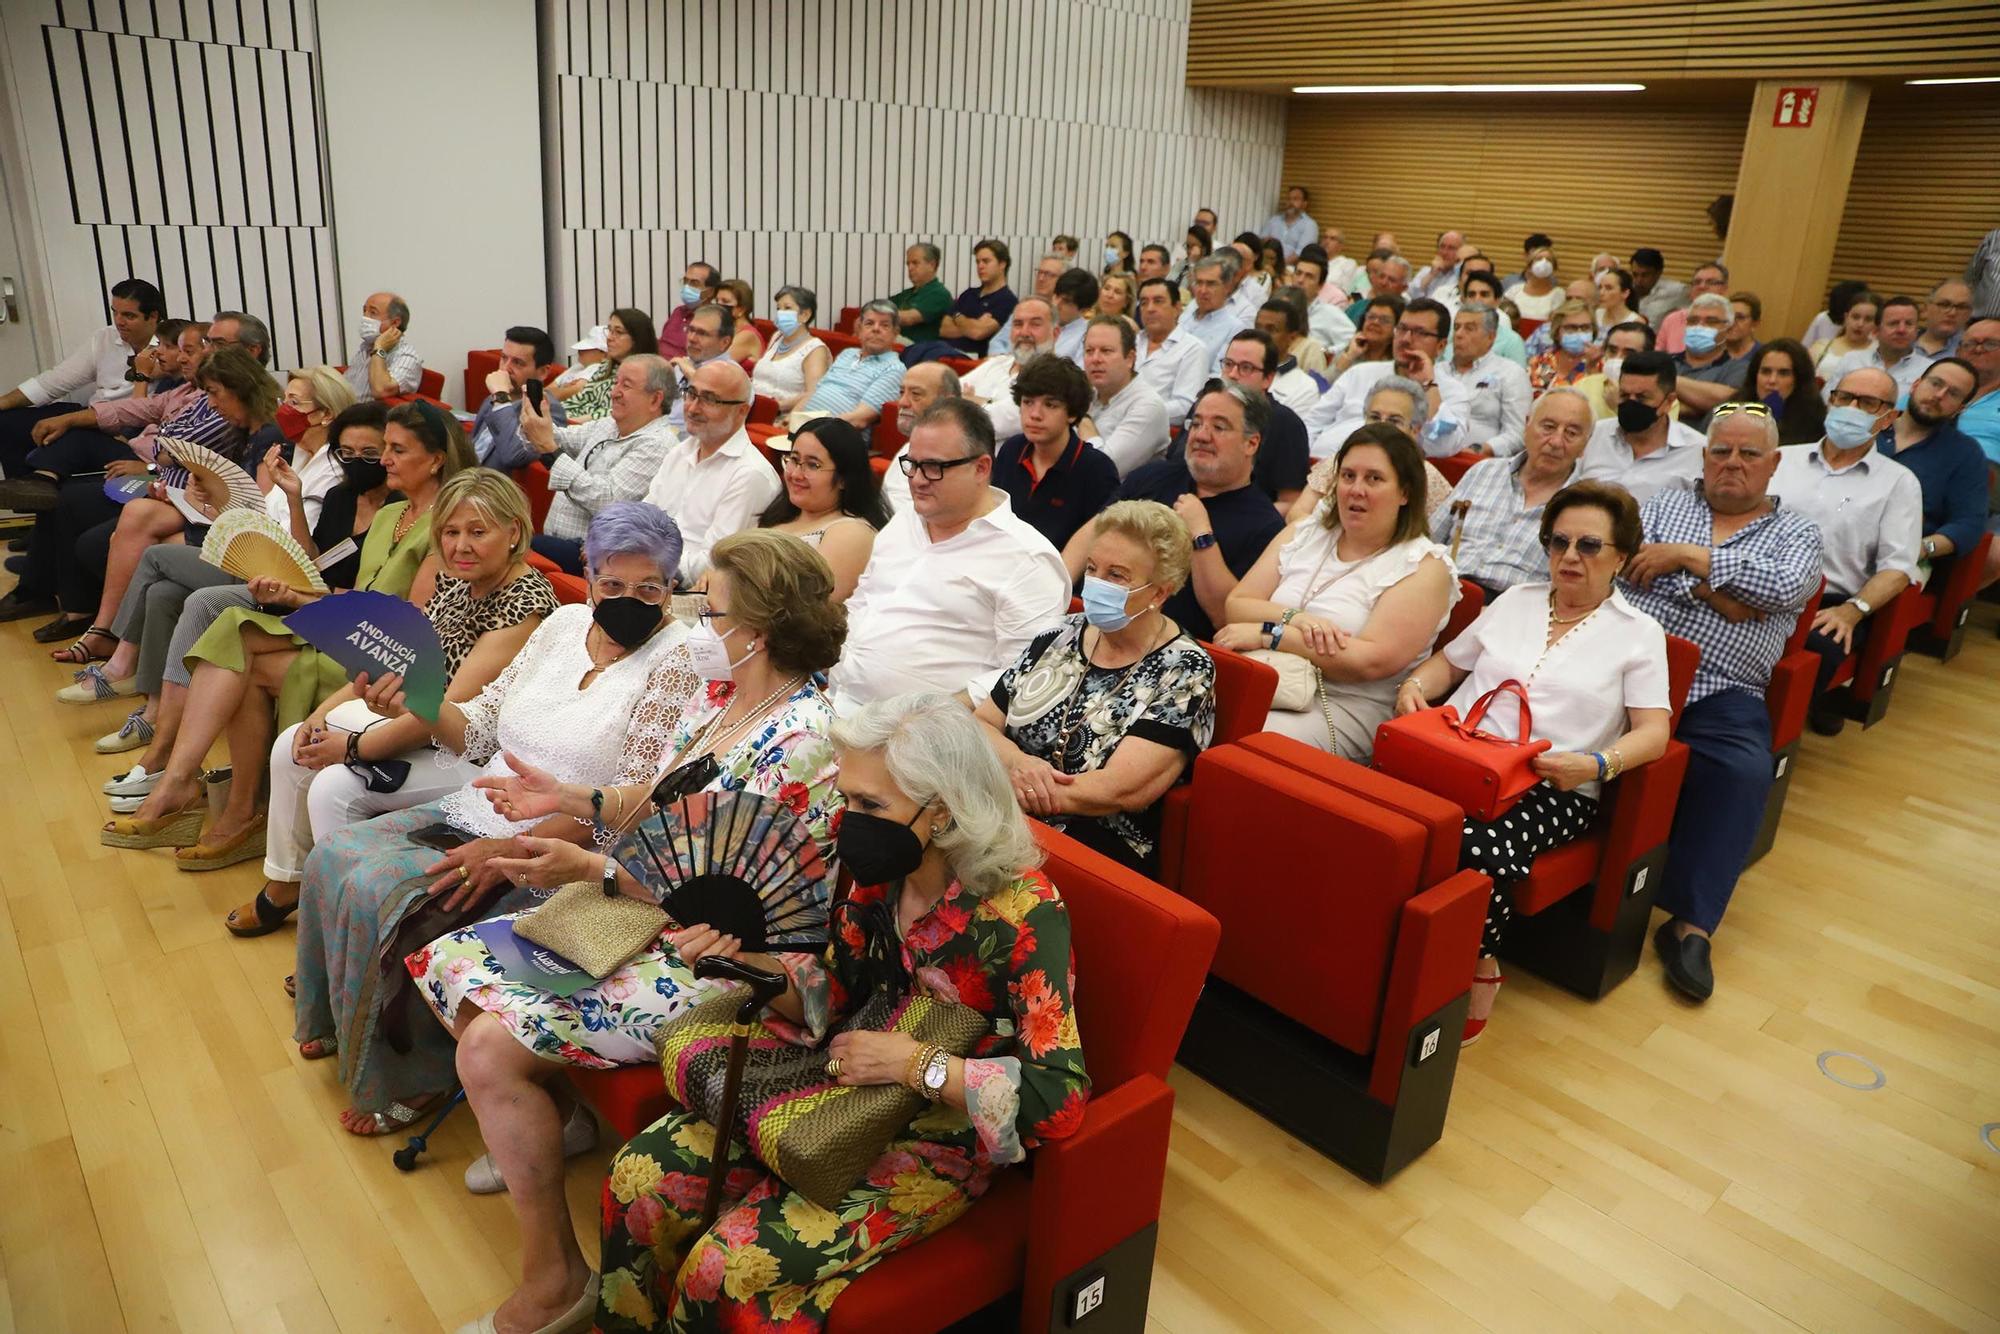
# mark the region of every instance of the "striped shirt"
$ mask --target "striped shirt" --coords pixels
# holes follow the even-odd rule
[[[214,409],[205,393],[200,393],[188,407],[149,430],[132,442],[134,450],[151,459],[160,439],[170,439],[200,444],[241,465],[245,464],[247,433],[226,420]],[[185,487],[189,479],[188,471],[175,463],[163,461],[159,478],[165,485]]]
[[[1461,576],[1493,589],[1504,590],[1517,584],[1549,579],[1549,565],[1540,540],[1540,524],[1546,504],[1527,505],[1521,481],[1528,457],[1525,453],[1510,457],[1482,459],[1464,473],[1431,527],[1434,540],[1451,548],[1454,565]],[[1577,478],[1574,466],[1564,486]]]
[[[1820,532],[1810,521],[1780,505],[1751,523],[1717,546],[1712,546],[1714,513],[1698,490],[1662,490],[1645,502],[1641,510],[1645,543],[1685,543],[1711,548],[1707,585],[1764,614],[1759,618],[1734,623],[1692,591],[1703,581],[1684,569],[1660,575],[1644,588],[1627,583],[1622,590],[1631,604],[1657,619],[1667,633],[1693,641],[1702,653],[1687,700],[1689,704],[1726,690],[1739,690],[1761,698],[1799,615],[1821,578]]]
[[[415,394],[420,386],[423,367],[422,357],[406,339],[401,339],[386,355],[389,373],[400,394]],[[374,355],[373,341],[365,340],[358,346],[345,373],[345,378],[359,400],[366,401],[375,398],[369,375],[369,363]]]

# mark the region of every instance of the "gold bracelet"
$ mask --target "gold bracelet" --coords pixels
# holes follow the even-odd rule
[[[931,1044],[921,1042],[916,1045],[906,1066],[903,1082],[914,1091],[920,1086],[919,1072],[928,1064]]]
[[[625,810],[625,805],[621,788],[615,786],[610,790],[617,801],[617,809],[611,827],[615,829],[622,829]]]

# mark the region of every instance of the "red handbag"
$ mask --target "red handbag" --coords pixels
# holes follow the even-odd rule
[[[1480,697],[1462,722],[1453,706],[1425,709],[1384,722],[1375,733],[1374,768],[1461,805],[1469,818],[1488,823],[1505,814],[1521,796],[1541,780],[1533,768],[1533,757],[1552,748],[1550,740],[1512,741],[1479,728],[1496,696],[1511,694],[1519,700],[1519,735],[1530,736],[1532,714],[1524,685],[1510,678]]]

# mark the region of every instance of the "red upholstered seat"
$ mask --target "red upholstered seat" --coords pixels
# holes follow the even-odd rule
[[[859,340],[850,332],[831,329],[821,329],[815,328],[810,331],[816,337],[828,348],[830,357],[837,358],[841,352],[849,348],[858,348]]]
[[[878,417],[871,431],[870,439],[871,451],[876,458],[892,459],[906,441],[898,426],[899,400],[892,400],[881,405]]]
[[[1919,607],[1930,614],[1919,620],[1919,645],[1948,661],[1957,652],[1972,601],[1978,593],[1978,587],[1994,537],[1989,533],[1984,535],[1970,552],[1947,557],[1933,564],[1930,580],[1922,590],[1913,590]]]
[[[536,552],[530,551],[525,556],[526,563],[543,573],[548,580],[559,603],[566,605],[588,602],[588,586],[581,577],[567,573],[550,560]]]
[[[1924,601],[1920,590],[1908,587],[1871,615],[1868,634],[1857,653],[1850,654],[1833,673],[1828,689],[1845,687],[1855,709],[1871,727],[1887,710],[1893,680],[1912,633],[1927,623],[1933,609]]]
[[[856,327],[860,310],[860,306],[846,306],[841,308],[835,329],[842,334],[852,335]]]
[[[549,468],[541,462],[532,462],[514,472],[515,479],[527,498],[535,529],[539,532],[543,528],[552,500]]]
[[[1455,485],[1472,466],[1489,456],[1469,451],[1446,457],[1429,460],[1446,479]]]
[[[937,359],[939,363],[948,367],[961,376],[969,373],[979,365],[980,359],[968,357],[942,357]]]
[[[779,405],[776,399],[762,394],[753,397],[750,411],[746,423],[755,425],[776,423],[779,416]]]
[[[776,336],[776,327],[773,321],[766,319],[753,317],[750,322],[768,346],[770,340]]]
[[[1774,752],[1782,750],[1800,737],[1803,731],[1819,657],[1805,648],[1805,642],[1823,594],[1823,579],[1798,616],[1766,692],[1766,700],[1772,727]]]
[[[1215,666],[1215,721],[1211,747],[1239,741],[1263,729],[1277,684],[1277,672],[1267,664],[1201,640]],[[1188,811],[1192,795],[1192,783],[1184,783],[1168,791],[1162,805],[1159,862],[1160,881],[1170,887],[1178,886]]]
[[[1453,641],[1475,621],[1484,608],[1486,597],[1484,589],[1467,579],[1460,579],[1460,598],[1451,610],[1445,625],[1434,641],[1433,651],[1442,649]]]

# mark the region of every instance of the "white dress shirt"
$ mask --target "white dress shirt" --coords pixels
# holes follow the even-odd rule
[[[1485,444],[1495,456],[1508,456],[1523,449],[1523,430],[1533,395],[1525,368],[1492,350],[1461,372],[1449,359],[1438,362],[1438,374],[1458,380],[1466,388],[1471,415],[1464,434],[1467,444]]]
[[[1659,491],[1671,489],[1694,489],[1703,472],[1704,435],[1677,421],[1670,422],[1665,446],[1644,457],[1636,459],[1615,417],[1598,420],[1580,460],[1574,480],[1614,483],[1623,487],[1641,504]]]
[[[830,673],[830,690],[837,710],[845,715],[864,703],[914,691],[959,692],[983,677],[988,686],[1038,633],[1058,627],[1067,611],[1071,582],[1060,554],[1041,533],[1013,513],[1005,491],[989,488],[992,508],[950,539],[934,543],[923,520],[913,512],[898,513],[878,535],[870,560],[847,603],[848,629],[843,657]]]
[[[1095,397],[1089,416],[1097,429],[1094,445],[1112,458],[1121,478],[1140,466],[1164,456],[1168,446],[1170,422],[1165,402],[1153,388],[1135,377],[1110,400]]]
[[[1344,350],[1356,332],[1355,325],[1347,318],[1343,306],[1325,301],[1316,301],[1308,305],[1308,330],[1311,336],[1321,343],[1330,357],[1336,356]]]
[[[99,329],[56,364],[22,383],[18,389],[33,407],[58,402],[74,402],[84,406],[132,397],[137,385],[124,378],[134,351],[119,335],[114,325]]]
[[[1210,377],[1206,344],[1183,328],[1176,328],[1156,347],[1142,328],[1136,339],[1137,376],[1157,393],[1164,403],[1170,421],[1184,420],[1197,396]]]
[[[1012,398],[1012,386],[1019,366],[1011,352],[987,357],[961,379],[961,392],[965,397],[981,399],[994,428],[996,440],[1003,441],[1020,432],[1019,408]]]
[[[1853,597],[1874,574],[1887,570],[1899,571],[1918,583],[1922,517],[1921,484],[1906,466],[1872,448],[1844,467],[1834,470],[1826,460],[1822,444],[1784,446],[1769,490],[1787,510],[1808,518],[1820,529],[1822,564],[1829,592]]]
[[[1381,379],[1397,373],[1394,361],[1361,362],[1340,375],[1302,418],[1309,433],[1311,456],[1321,458],[1335,455],[1348,436],[1363,424],[1367,395]],[[1465,429],[1472,415],[1466,388],[1460,381],[1443,373],[1439,362],[1435,379],[1441,402],[1418,440],[1428,457],[1444,457],[1460,452],[1469,439]]]
[[[615,420],[608,416],[583,423],[553,428],[558,451],[546,458],[550,471],[551,503],[542,527],[546,535],[581,541],[597,511],[616,500],[639,500],[649,494],[668,452],[681,438],[664,416],[652,419],[629,434],[620,436]]]
[[[1059,326],[1056,333],[1055,354],[1082,368],[1084,338],[1090,322],[1080,315],[1068,324]]]
[[[1281,362],[1281,369],[1274,379],[1269,391],[1271,398],[1290,408],[1302,418],[1317,404],[1322,395],[1319,384],[1310,374],[1298,367],[1295,360],[1287,368]]]
[[[777,473],[750,441],[745,430],[740,429],[705,459],[699,457],[699,442],[692,437],[678,440],[669,449],[643,499],[673,516],[684,538],[678,577],[691,583],[707,570],[711,546],[723,538],[753,526],[782,487]]]

